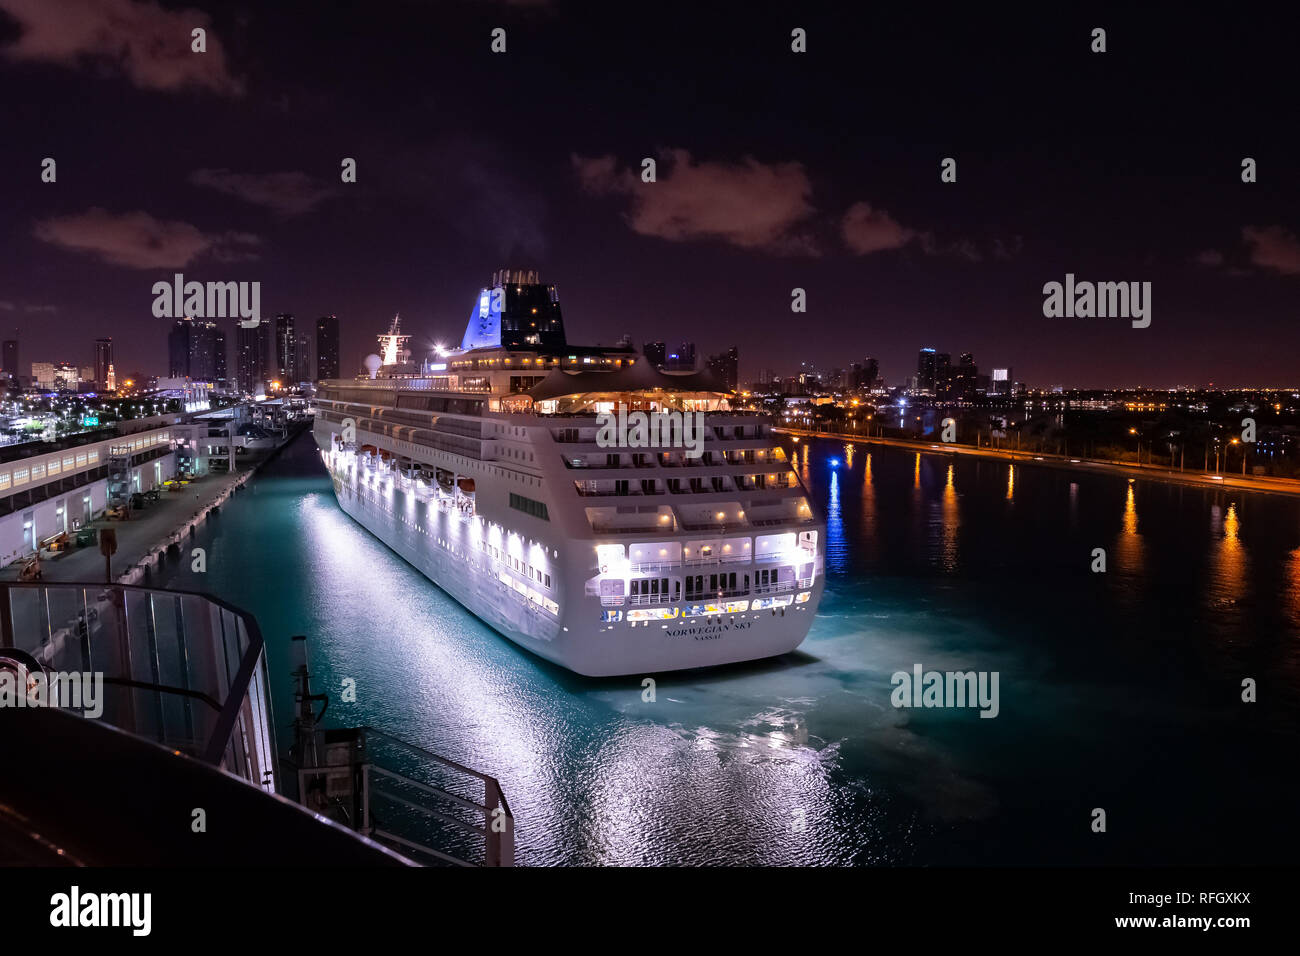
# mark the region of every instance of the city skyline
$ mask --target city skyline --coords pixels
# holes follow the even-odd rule
[[[829,1],[373,0],[363,5],[227,0],[0,0],[0,244],[0,746],[15,773],[0,774],[0,873],[13,872],[10,929],[189,938],[200,920],[262,928],[230,904],[233,865],[301,947],[312,927],[354,924],[372,940],[429,922],[399,905],[416,869],[650,867],[856,871],[891,923],[1003,938],[1266,927],[1300,843],[1293,755],[1300,744],[1300,138],[1290,114],[1295,40],[1255,9],[850,5]],[[284,867],[336,876],[325,894]],[[338,895],[356,916],[315,918]]]
[[[438,12],[377,4],[361,34],[351,17],[204,4],[172,10],[133,0],[123,5],[156,42],[118,50],[89,27],[65,50],[42,40],[69,27],[66,7],[29,7],[0,1],[0,63],[12,101],[12,144],[0,157],[9,256],[0,280],[0,326],[19,329],[25,355],[52,359],[70,341],[81,364],[95,337],[114,336],[118,367],[153,369],[166,365],[165,322],[150,316],[151,285],[178,272],[202,281],[261,282],[262,315],[340,316],[342,373],[355,369],[393,313],[401,312],[417,350],[454,337],[487,277],[500,267],[536,269],[563,294],[575,343],[693,339],[705,355],[740,345],[743,381],[794,356],[828,368],[844,350],[877,356],[891,381],[920,344],[952,343],[1015,368],[1026,381],[1076,386],[1293,386],[1291,321],[1300,275],[1300,203],[1291,188],[1295,136],[1271,97],[1285,80],[1282,38],[1184,11],[1176,22],[1141,11],[1107,15],[1108,51],[1090,50],[1092,23],[1032,19],[980,32],[966,15],[931,19],[895,12],[860,29],[832,7],[792,10],[774,3],[696,12],[687,31],[666,15],[636,26],[636,46],[609,43],[631,28],[618,13],[571,3],[452,5]],[[1069,275],[1096,282],[1151,283],[1153,320],[1146,329],[1112,318],[1045,318],[1044,287]],[[1171,73],[1168,54],[1214,42],[1217,56]],[[183,130],[164,150],[139,150],[162,130]],[[651,87],[597,80],[649,71]],[[344,53],[357,67],[338,75],[319,66]],[[189,52],[192,26],[208,30],[206,53]],[[491,29],[507,30],[507,52],[491,52]],[[806,31],[807,53],[792,52],[792,28]],[[647,158],[657,162],[656,182],[641,181]],[[571,66],[563,73],[541,68],[558,56]],[[803,290],[806,312],[791,313],[795,290]],[[1243,159],[1250,158],[1258,181],[1243,182]],[[588,111],[568,109],[580,89]]]

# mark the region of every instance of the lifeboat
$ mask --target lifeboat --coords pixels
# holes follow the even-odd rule
[[[475,483],[474,479],[465,477],[460,477],[457,483],[459,489],[463,494],[471,495],[475,493]]]

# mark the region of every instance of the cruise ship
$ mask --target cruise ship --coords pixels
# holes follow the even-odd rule
[[[613,347],[569,345],[556,289],[532,272],[502,270],[479,293],[459,348],[437,348],[425,359],[415,362],[396,318],[357,380],[327,380],[318,387],[314,433],[341,509],[482,620],[526,650],[584,676],[637,675],[780,656],[798,647],[809,631],[824,585],[825,524],[781,447],[775,444],[767,416],[731,408],[732,393],[708,374],[660,372],[625,341]]]

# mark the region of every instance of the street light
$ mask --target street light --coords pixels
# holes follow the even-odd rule
[[[1129,434],[1137,436],[1137,467],[1142,467],[1140,451],[1140,435],[1138,435],[1137,429],[1131,427],[1129,430]]]

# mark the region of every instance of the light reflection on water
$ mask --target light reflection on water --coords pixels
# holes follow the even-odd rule
[[[848,549],[845,537],[840,503],[839,476],[838,469],[832,469],[827,503],[825,511],[827,524],[826,566],[829,573],[843,573],[848,563]]]
[[[328,718],[337,725],[370,724],[500,777],[519,823],[518,854],[521,863],[876,863],[1248,861],[1286,858],[1297,849],[1294,827],[1265,841],[1257,831],[1291,790],[1289,761],[1276,759],[1280,740],[1294,752],[1300,640],[1300,508],[1291,500],[1178,489],[990,462],[820,442],[785,446],[828,520],[828,584],[812,633],[800,651],[772,663],[657,677],[656,701],[642,700],[641,676],[594,682],[545,665],[492,632],[337,510],[308,440],[293,447],[201,533],[210,571],[200,576],[176,560],[167,583],[211,591],[256,613],[267,637],[281,746],[289,741],[288,637],[308,633],[319,688],[334,695]],[[971,711],[893,709],[889,676],[918,662],[928,669],[999,671],[1002,715],[982,721]],[[1071,823],[1078,807],[1101,804],[1135,823],[1101,845]],[[1265,676],[1271,689],[1245,733],[1231,704],[1242,672]],[[1109,538],[1117,543],[1107,574],[1090,573],[1089,551]],[[337,699],[344,678],[358,681],[355,705]],[[1212,823],[1196,808],[1215,806]]]

